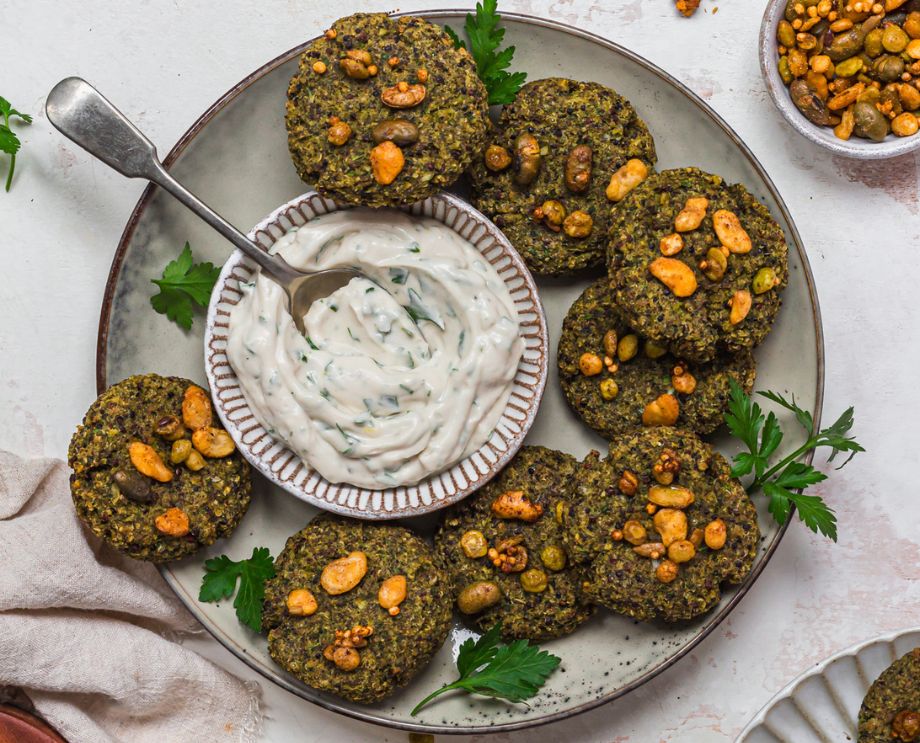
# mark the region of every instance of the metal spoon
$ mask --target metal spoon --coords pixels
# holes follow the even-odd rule
[[[267,253],[185,188],[164,169],[157,156],[156,148],[130,121],[90,84],[78,77],[70,77],[59,82],[48,95],[46,105],[47,118],[59,131],[116,171],[130,178],[145,178],[164,189],[221,234],[260,266],[263,274],[278,284],[286,294],[287,306],[299,331],[304,334],[303,318],[312,303],[346,285],[351,279],[365,275],[355,269],[333,269],[310,273],[305,273],[290,266],[283,258]]]

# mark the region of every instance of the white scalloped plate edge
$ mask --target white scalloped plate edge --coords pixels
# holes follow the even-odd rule
[[[775,695],[757,714],[738,736],[735,743],[836,743],[840,741],[857,741],[857,717],[862,701],[875,679],[898,658],[920,645],[920,626],[897,630],[846,648],[801,674]]]

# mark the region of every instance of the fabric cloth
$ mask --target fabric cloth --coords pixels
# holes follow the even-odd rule
[[[248,743],[259,736],[261,691],[257,684],[243,681],[179,644],[182,635],[201,628],[175,597],[152,565],[122,556],[85,531],[76,516],[70,496],[67,465],[59,460],[26,460],[0,450],[0,683],[23,688],[42,716],[71,743],[146,743],[199,742]]]

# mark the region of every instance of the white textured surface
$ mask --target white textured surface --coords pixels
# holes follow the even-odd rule
[[[761,705],[799,672],[846,645],[907,624],[920,615],[920,533],[920,500],[916,496],[917,349],[920,345],[920,307],[914,302],[920,232],[920,190],[917,155],[885,163],[858,163],[830,156],[787,129],[770,103],[759,75],[756,48],[761,3],[725,0],[715,16],[711,0],[689,21],[674,15],[671,0],[501,0],[505,9],[553,17],[621,42],[671,72],[709,101],[748,142],[783,194],[802,233],[812,261],[824,315],[827,350],[826,420],[855,403],[859,438],[870,451],[824,485],[822,494],[839,510],[841,541],[836,546],[794,527],[757,584],[732,615],[690,657],[627,698],[559,725],[493,739],[502,742],[553,741],[729,743]],[[62,140],[40,113],[46,92],[61,78],[76,73],[92,81],[158,142],[163,153],[216,97],[259,65],[328,25],[339,14],[359,10],[392,10],[391,6],[359,0],[347,7],[302,0],[226,0],[220,4],[131,0],[86,5],[40,0],[3,0],[0,17],[3,32],[1,94],[37,118],[31,128],[21,128],[24,146],[12,192],[0,194],[0,246],[5,272],[0,299],[0,446],[24,454],[63,456],[73,428],[94,397],[95,334],[102,292],[114,246],[143,185],[126,181]],[[406,735],[346,720],[266,685],[266,741],[406,741]],[[243,676],[255,676],[211,640],[203,638],[192,645]],[[444,7],[445,1],[418,0],[400,9]]]

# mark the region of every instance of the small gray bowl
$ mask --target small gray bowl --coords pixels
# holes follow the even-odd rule
[[[920,149],[920,133],[904,138],[891,134],[882,142],[875,142],[853,136],[848,142],[834,136],[832,128],[814,125],[801,114],[792,101],[788,89],[781,79],[777,66],[776,35],[779,22],[783,16],[786,4],[785,0],[769,0],[764,14],[759,37],[759,54],[762,73],[772,100],[793,129],[812,142],[834,153],[845,157],[868,160],[881,160],[896,157]]]

